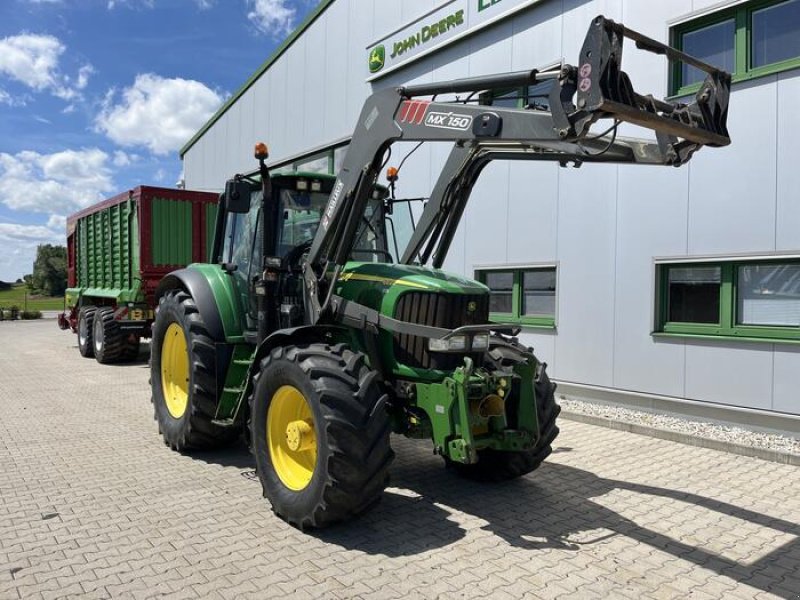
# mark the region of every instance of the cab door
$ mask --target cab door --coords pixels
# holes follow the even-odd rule
[[[233,278],[239,301],[240,314],[244,315],[243,326],[247,332],[257,332],[257,313],[255,284],[263,267],[263,192],[260,190],[251,192],[250,210],[246,213],[228,213],[221,259],[234,270],[230,273]]]

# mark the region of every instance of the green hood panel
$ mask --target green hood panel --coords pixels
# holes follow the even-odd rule
[[[345,266],[339,280],[340,284],[336,291],[348,298],[347,289],[355,284],[359,287],[366,285],[370,287],[380,287],[384,293],[389,291],[396,292],[412,290],[461,294],[484,294],[490,292],[486,286],[476,281],[440,270],[421,266],[375,263],[348,262]]]

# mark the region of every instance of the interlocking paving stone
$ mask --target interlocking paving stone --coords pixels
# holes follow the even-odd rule
[[[0,322],[0,598],[383,598],[797,598],[800,584],[800,472],[798,468],[567,421],[548,461],[534,475],[493,487],[462,480],[444,468],[428,442],[393,438],[396,455],[391,484],[379,505],[358,520],[323,531],[299,533],[272,514],[253,475],[254,462],[242,445],[221,451],[180,455],[166,448],[157,433],[150,405],[146,351],[135,364],[104,366],[78,355],[74,336],[60,331],[51,322]]]

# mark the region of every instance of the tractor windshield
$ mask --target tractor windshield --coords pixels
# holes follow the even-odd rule
[[[278,251],[280,256],[285,256],[289,250],[313,239],[319,223],[321,215],[328,201],[328,194],[320,192],[311,192],[292,189],[281,189],[279,193],[282,209],[282,223],[279,228],[280,234]]]
[[[279,227],[280,233],[278,251],[280,256],[285,256],[291,249],[313,240],[323,212],[328,203],[329,195],[325,193],[304,191],[293,189],[280,189],[279,194],[282,210],[282,221]],[[387,251],[386,228],[384,217],[383,201],[379,199],[371,199],[368,204],[357,233],[352,255],[353,260],[368,262],[395,262],[395,257]]]

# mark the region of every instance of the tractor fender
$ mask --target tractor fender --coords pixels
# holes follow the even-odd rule
[[[252,392],[254,377],[258,371],[261,362],[275,347],[325,341],[326,333],[340,333],[347,334],[347,330],[341,326],[317,325],[308,325],[278,330],[267,337],[257,348],[249,368],[245,390],[240,396],[239,401],[234,411],[234,420],[240,423],[245,423],[248,410],[247,400]]]
[[[214,341],[219,342],[226,342],[225,333],[219,309],[210,284],[207,279],[200,271],[192,269],[180,269],[165,276],[159,283],[154,296],[156,307],[160,298],[169,291],[176,289],[181,289],[185,291],[191,296],[208,331]]]
[[[260,361],[270,353],[275,347],[317,342],[324,342],[326,334],[347,333],[345,328],[332,325],[318,325],[306,325],[297,327],[278,330],[270,335],[258,346],[253,362],[253,368],[257,368]]]

